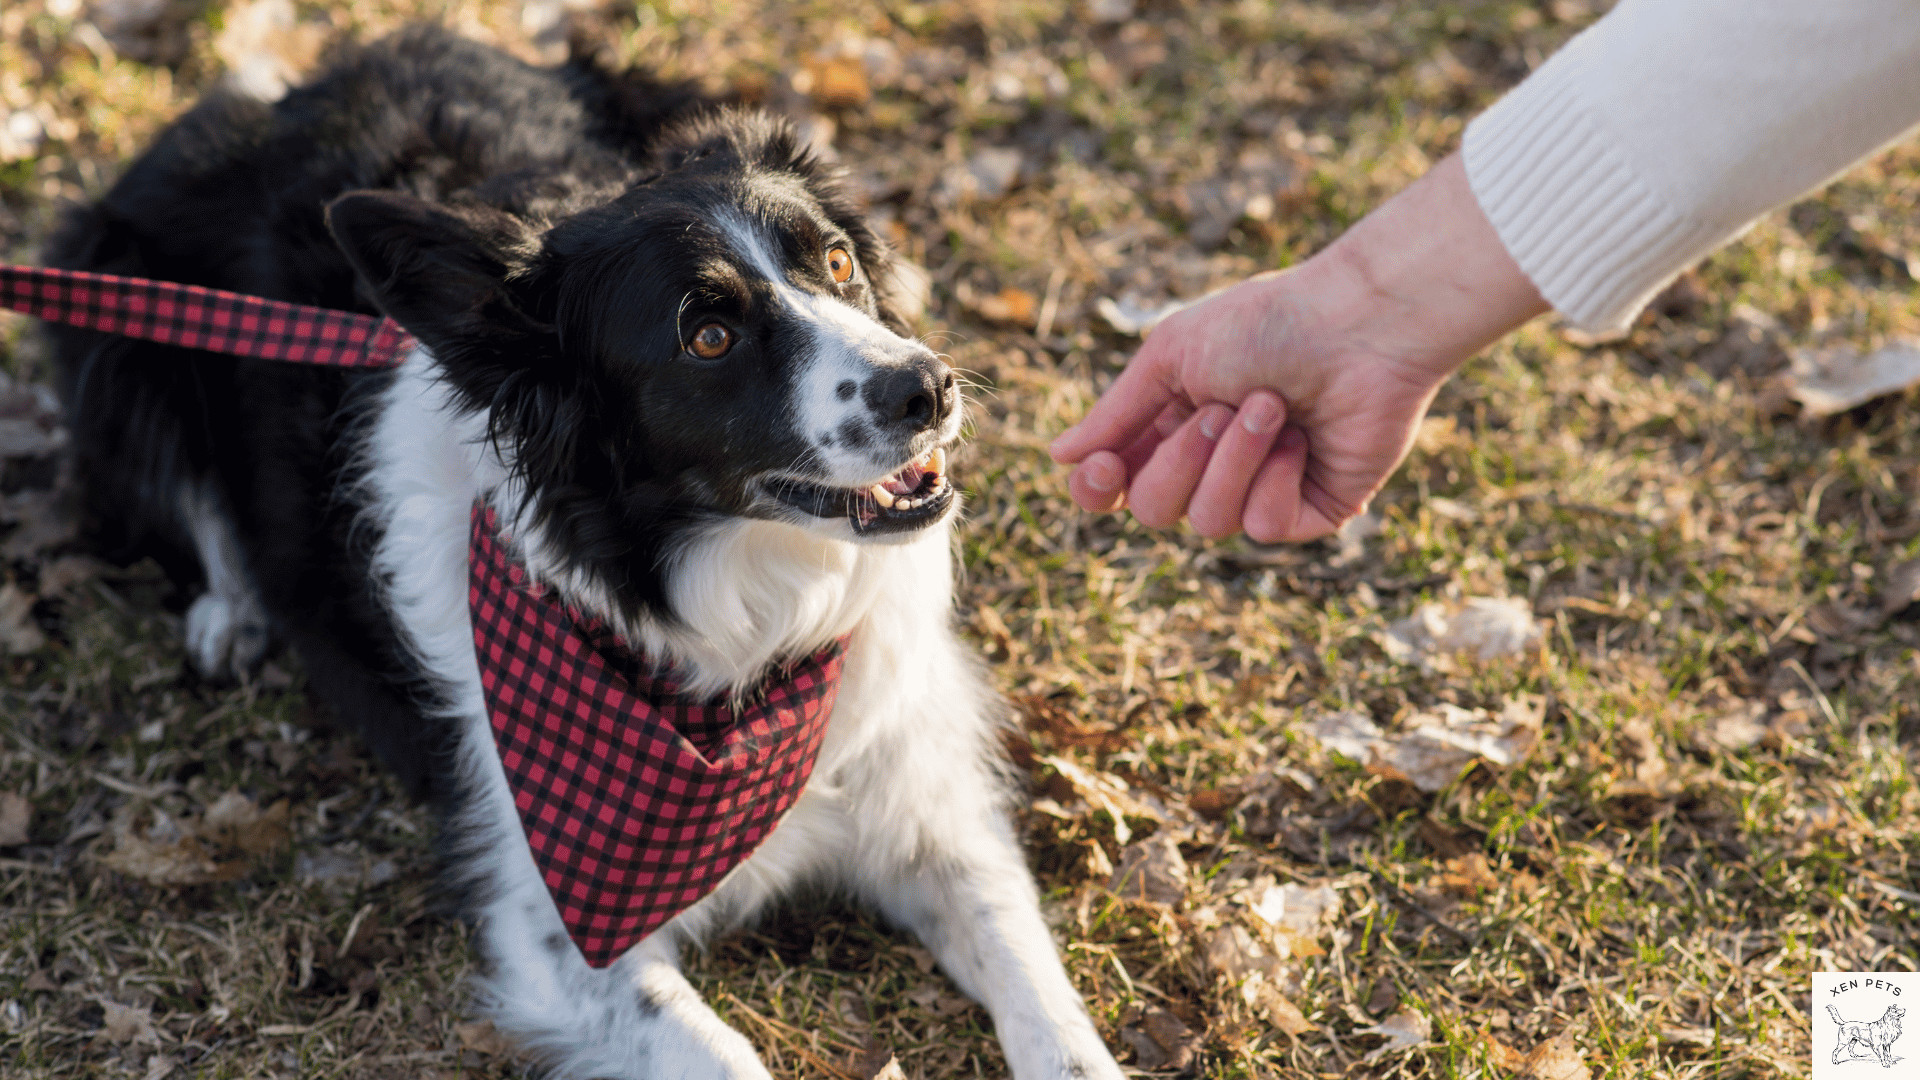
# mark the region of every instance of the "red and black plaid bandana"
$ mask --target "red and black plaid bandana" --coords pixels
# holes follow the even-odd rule
[[[774,672],[745,703],[688,701],[675,683],[595,621],[577,619],[507,557],[492,510],[476,505],[472,517],[468,580],[475,646],[496,745],[535,859],[570,935],[590,965],[603,968],[656,928],[709,893],[762,842],[798,798],[813,770],[838,685],[845,640]],[[402,327],[385,319],[164,281],[0,264],[0,306],[52,322],[228,355],[354,368],[395,367],[415,343]]]
[[[682,697],[670,674],[659,674],[596,621],[580,621],[511,560],[499,539],[494,511],[475,505],[470,540],[470,611],[482,680],[499,755],[534,857],[570,935],[591,967],[603,967],[664,922],[713,891],[727,874],[757,848],[799,796],[813,769],[838,686],[844,640],[771,674],[752,699],[737,708],[730,700],[703,702]]]
[[[189,348],[253,358],[352,368],[380,368],[396,366],[415,341],[394,320],[331,309],[270,300],[243,294],[152,279],[0,264],[0,306],[46,321]]]

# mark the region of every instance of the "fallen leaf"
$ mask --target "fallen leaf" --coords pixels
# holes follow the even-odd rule
[[[1205,821],[1222,821],[1246,798],[1246,792],[1236,788],[1202,788],[1193,792],[1188,798],[1188,806]]]
[[[1363,764],[1371,760],[1375,750],[1385,739],[1385,732],[1363,714],[1348,709],[1322,716],[1307,727],[1308,732],[1325,747]]]
[[[0,847],[18,846],[29,842],[29,831],[32,815],[32,806],[27,799],[13,792],[0,792]]]
[[[1418,666],[1423,671],[1447,673],[1455,669],[1457,658],[1468,657],[1483,662],[1521,653],[1541,641],[1541,632],[1526,601],[1518,598],[1490,598],[1478,597],[1452,608],[1439,604],[1426,604],[1411,615],[1390,625],[1378,640],[1391,659]]]
[[[177,1059],[163,1055],[155,1054],[149,1056],[145,1064],[145,1071],[142,1080],[161,1080],[176,1070],[180,1064]]]
[[[1032,326],[1039,302],[1031,293],[1020,289],[1009,287],[998,293],[982,297],[976,297],[971,306],[981,316],[991,321],[1022,326]]]
[[[262,812],[252,800],[237,792],[228,792],[208,807],[200,822],[199,831],[204,838],[222,847],[235,848],[249,856],[258,856],[266,854],[287,841],[290,836],[290,807],[287,799],[278,800]]]
[[[56,982],[44,970],[36,970],[28,976],[23,985],[24,989],[28,991],[47,992],[57,992],[61,989],[60,985]]]
[[[848,56],[814,57],[795,78],[795,89],[824,105],[840,107],[858,106],[868,101],[872,93],[867,66],[862,58]]]
[[[889,1053],[882,1064],[876,1069],[866,1074],[866,1080],[907,1080],[907,1077],[897,1058]]]
[[[1218,928],[1208,939],[1206,958],[1210,966],[1219,974],[1235,982],[1257,973],[1263,974],[1274,968],[1279,959],[1244,926],[1234,924]]]
[[[1375,1015],[1381,1014],[1399,1003],[1399,991],[1392,979],[1384,976],[1374,982],[1365,1005],[1366,1011]]]
[[[102,1026],[95,1036],[117,1044],[142,1043],[158,1044],[160,1040],[152,1025],[149,1008],[127,1006],[101,998],[104,1013]]]
[[[188,834],[173,842],[154,842],[128,832],[117,838],[115,848],[101,859],[102,863],[115,871],[158,885],[178,886],[233,880],[243,871],[243,864],[238,861],[220,862],[211,855],[197,837]]]
[[[1255,884],[1256,894],[1250,907],[1252,912],[1271,927],[1309,938],[1317,937],[1338,914],[1340,906],[1338,893],[1328,885],[1308,886],[1292,883],[1275,886],[1270,878],[1261,878]]]
[[[33,109],[20,109],[9,112],[0,112],[0,164],[24,160],[36,156],[46,136],[45,125]]]
[[[1170,1011],[1154,1009],[1137,1015],[1121,1028],[1121,1036],[1136,1052],[1136,1066],[1146,1070],[1183,1070],[1191,1063],[1201,1037]]]
[[[1124,293],[1118,298],[1098,297],[1094,305],[1096,311],[1115,330],[1123,334],[1144,334],[1169,316],[1194,304],[1200,300],[1169,300],[1156,304],[1130,293]]]
[[[1503,1066],[1515,1070],[1515,1080],[1590,1080],[1590,1070],[1578,1049],[1572,1031],[1563,1031],[1560,1035],[1535,1047],[1532,1051],[1523,1056],[1512,1050],[1502,1047],[1510,1055],[1518,1060],[1512,1064],[1502,1061]]]
[[[61,595],[77,585],[110,572],[112,568],[99,560],[82,554],[58,557],[42,566],[39,575],[39,590],[47,596]]]
[[[294,878],[304,885],[317,885],[330,892],[348,892],[355,889],[383,884],[397,875],[397,869],[392,860],[349,855],[324,849],[316,851],[301,851],[294,858]]]
[[[1316,1029],[1316,1025],[1309,1021],[1295,1004],[1277,989],[1263,979],[1260,983],[1259,1002],[1264,1005],[1268,1020],[1276,1027],[1291,1035],[1299,1035]]]
[[[112,49],[129,58],[149,64],[170,65],[183,60],[191,49],[190,25],[206,5],[203,0],[96,0],[88,6],[92,24]]]
[[[487,1055],[498,1056],[513,1056],[517,1050],[516,1045],[504,1035],[498,1031],[490,1020],[478,1020],[454,1025],[454,1031],[464,1049]]]
[[[1881,588],[1879,607],[1882,619],[1888,618],[1909,606],[1920,599],[1920,558],[1903,561],[1887,572],[1885,585]]]
[[[63,491],[26,491],[4,499],[0,504],[0,523],[14,523],[19,526],[0,543],[0,557],[12,559],[27,558],[69,542],[78,536],[79,522],[71,499]]]
[[[1538,696],[1524,695],[1509,699],[1498,716],[1482,709],[1467,709],[1445,702],[1432,712],[1417,713],[1408,719],[1409,732],[1389,737],[1368,718],[1353,712],[1333,713],[1309,725],[1308,730],[1324,746],[1363,764],[1379,763],[1401,773],[1422,792],[1435,793],[1455,779],[1470,763],[1480,760],[1507,767],[1525,758],[1537,742],[1540,730],[1542,705]]]
[[[1426,1015],[1408,1010],[1393,1014],[1379,1024],[1356,1029],[1354,1035],[1381,1035],[1387,1040],[1384,1044],[1366,1054],[1364,1060],[1370,1064],[1389,1054],[1414,1048],[1428,1043],[1431,1033],[1431,1024]]]
[[[1688,1025],[1664,1025],[1659,1030],[1663,1040],[1670,1042],[1707,1048],[1717,1045],[1734,1045],[1743,1044],[1746,1040],[1708,1027]]]
[[[1801,404],[1805,416],[1817,418],[1836,414],[1884,395],[1895,393],[1920,383],[1920,342],[1893,342],[1863,357],[1853,346],[1841,345],[1819,350],[1794,350],[1786,378],[1790,395]]]
[[[1023,155],[1019,149],[1011,147],[984,147],[975,151],[962,166],[942,175],[936,192],[950,199],[956,195],[988,200],[996,199],[1006,194],[1020,179],[1024,166]]]
[[[1112,876],[1109,887],[1115,893],[1127,898],[1178,907],[1185,898],[1188,867],[1174,839],[1164,834],[1156,835],[1129,846],[1121,852],[1119,864]]]
[[[1106,811],[1112,820],[1114,840],[1124,846],[1131,841],[1132,833],[1125,819],[1129,814],[1159,820],[1162,816],[1133,797],[1127,785],[1115,777],[1084,768],[1060,756],[1045,756],[1037,760],[1050,767],[1069,784],[1075,794],[1089,805]]]
[[[214,41],[214,52],[227,66],[229,79],[244,93],[263,101],[276,101],[315,64],[332,30],[328,23],[301,20],[291,0],[253,0],[232,5],[225,11],[220,31]]]
[[[1499,884],[1485,855],[1478,851],[1463,856],[1447,859],[1443,872],[1434,876],[1430,884],[1448,893],[1465,898],[1477,896],[1482,891],[1495,888]]]
[[[37,598],[33,595],[25,592],[11,581],[0,587],[0,653],[23,654],[35,651],[47,644],[47,638],[32,618],[32,608]]]
[[[1875,613],[1856,608],[1836,601],[1830,601],[1816,605],[1806,613],[1806,625],[1824,639],[1843,638],[1878,625],[1881,620]]]
[[[49,455],[61,449],[67,440],[64,429],[57,427],[49,430],[33,419],[0,418],[0,458],[37,457]]]
[[[1764,719],[1768,710],[1765,701],[1745,701],[1735,708],[1707,722],[1692,741],[1698,749],[1707,750],[1716,747],[1728,750],[1742,750],[1757,744],[1767,735],[1769,728]]]

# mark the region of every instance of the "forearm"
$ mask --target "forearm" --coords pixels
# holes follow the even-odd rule
[[[1675,274],[1744,231],[1759,215],[1819,185],[1912,129],[1920,117],[1920,4],[1909,0],[1848,0],[1844,3],[1810,3],[1805,0],[1623,0],[1616,8],[1470,125],[1462,147],[1471,187],[1505,246],[1554,307],[1576,326],[1595,331],[1621,328]]]
[[[1438,383],[1483,348],[1548,307],[1537,289],[1511,256],[1473,196],[1460,155],[1453,154],[1358,223],[1300,270],[1327,277],[1319,294],[1327,298],[1327,327],[1340,329],[1348,345],[1361,354],[1396,358],[1412,376]]]

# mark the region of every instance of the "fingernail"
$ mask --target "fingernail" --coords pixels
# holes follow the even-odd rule
[[[1231,415],[1223,409],[1209,408],[1201,419],[1200,426],[1203,436],[1210,440],[1217,439]]]
[[[1241,423],[1247,431],[1256,435],[1265,435],[1274,430],[1281,420],[1281,411],[1277,400],[1265,394],[1258,394],[1248,400],[1243,409],[1241,416]]]
[[[1112,467],[1104,463],[1095,463],[1087,466],[1083,475],[1089,487],[1098,492],[1109,493],[1117,489],[1121,479]]]

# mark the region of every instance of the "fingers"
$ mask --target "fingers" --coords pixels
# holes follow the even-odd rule
[[[1122,508],[1126,502],[1126,486],[1128,471],[1121,457],[1109,451],[1095,451],[1074,468],[1069,478],[1069,492],[1075,503],[1091,512],[1111,512]]]
[[[1308,436],[1298,428],[1287,428],[1280,436],[1253,479],[1244,509],[1243,526],[1250,539],[1263,543],[1305,540],[1332,532],[1338,523],[1329,521],[1304,498],[1303,485],[1309,449]]]
[[[1126,505],[1129,480],[1151,459],[1157,447],[1178,430],[1191,414],[1190,407],[1177,401],[1164,406],[1151,425],[1117,453],[1110,450],[1095,450],[1074,469],[1069,479],[1069,491],[1075,502],[1084,509],[1095,512],[1110,512]]]
[[[1169,527],[1187,513],[1188,505],[1216,450],[1216,443],[1230,428],[1234,414],[1231,407],[1216,403],[1202,407],[1155,449],[1150,459],[1138,472],[1129,488],[1128,501],[1136,517],[1151,527]]]
[[[1198,486],[1192,491],[1187,513],[1196,531],[1210,538],[1226,537],[1241,531],[1243,515],[1250,489],[1258,471],[1263,467],[1285,420],[1285,407],[1279,396],[1263,390],[1251,394],[1219,435]]]
[[[1156,351],[1150,338],[1148,343],[1100,398],[1082,421],[1057,437],[1050,446],[1050,454],[1057,463],[1078,463],[1096,450],[1118,451],[1136,440],[1169,405],[1180,400],[1180,394],[1159,374],[1154,358]]]

